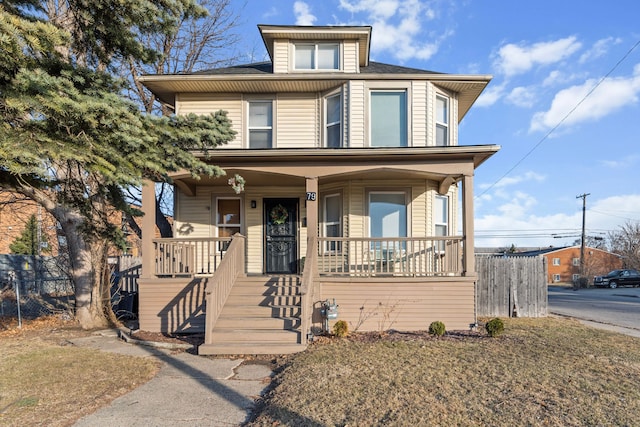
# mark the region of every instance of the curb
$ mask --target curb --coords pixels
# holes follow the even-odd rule
[[[164,343],[166,342],[156,342],[140,340],[133,338],[126,332],[119,328],[118,333],[118,337],[127,343],[137,345],[149,346],[149,347],[165,349],[182,349],[186,350],[196,348],[190,344]]]

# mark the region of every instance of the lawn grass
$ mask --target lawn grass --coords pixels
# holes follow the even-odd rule
[[[256,426],[291,425],[326,426],[421,425],[441,426],[530,425],[569,426],[640,425],[640,339],[590,328],[570,319],[545,318],[541,319],[505,319],[505,334],[495,339],[485,334],[450,336],[435,338],[422,335],[408,340],[407,335],[389,334],[379,339],[331,339],[311,346],[307,351],[282,359],[271,392],[265,397],[261,411],[250,425]]]
[[[67,338],[87,334],[71,322],[46,319],[38,319],[27,323],[20,330],[13,325],[0,331],[0,426],[24,426],[31,425],[54,426],[69,426],[83,416],[91,413],[118,397],[146,382],[153,377],[159,368],[156,362],[148,359],[114,354],[69,345]]]

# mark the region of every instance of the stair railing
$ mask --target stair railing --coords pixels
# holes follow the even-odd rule
[[[308,342],[308,336],[311,332],[311,328],[313,320],[313,303],[319,296],[319,284],[317,278],[317,269],[318,263],[317,259],[318,247],[317,237],[311,236],[308,240],[302,278],[302,282],[300,291],[301,295],[301,343],[305,346]]]
[[[237,278],[245,275],[245,245],[246,237],[238,233],[233,236],[233,237],[220,263],[207,284],[205,292],[206,301],[205,328],[205,344],[212,344],[213,329]]]

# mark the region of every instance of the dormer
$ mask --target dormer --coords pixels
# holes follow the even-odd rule
[[[338,27],[326,26],[284,26],[258,25],[261,34],[272,63],[274,74],[309,73],[359,73],[360,67],[368,66],[371,35],[371,26],[342,26]]]

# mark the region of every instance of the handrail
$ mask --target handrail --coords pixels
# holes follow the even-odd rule
[[[395,276],[417,277],[443,275],[461,276],[463,272],[462,255],[462,246],[465,239],[461,236],[429,236],[427,237],[368,238],[344,237],[322,237],[318,239],[318,270],[320,276],[347,276],[366,277],[390,275]]]
[[[317,298],[318,286],[319,286],[317,278],[318,255],[317,246],[318,244],[317,237],[313,236],[308,238],[305,261],[303,271],[300,291],[301,295],[301,343],[306,345],[308,341],[307,334],[311,332],[313,309],[313,301]]]
[[[155,275],[171,277],[182,276],[191,277],[195,275],[210,275],[216,270],[224,255],[231,240],[231,237],[219,237],[215,238],[163,238],[153,239],[155,266]]]
[[[230,243],[222,260],[208,282],[205,290],[206,304],[205,327],[205,339],[204,344],[212,344],[213,329],[223,308],[227,298],[237,278],[244,275],[245,261],[245,243],[246,237],[239,234],[235,234]]]

